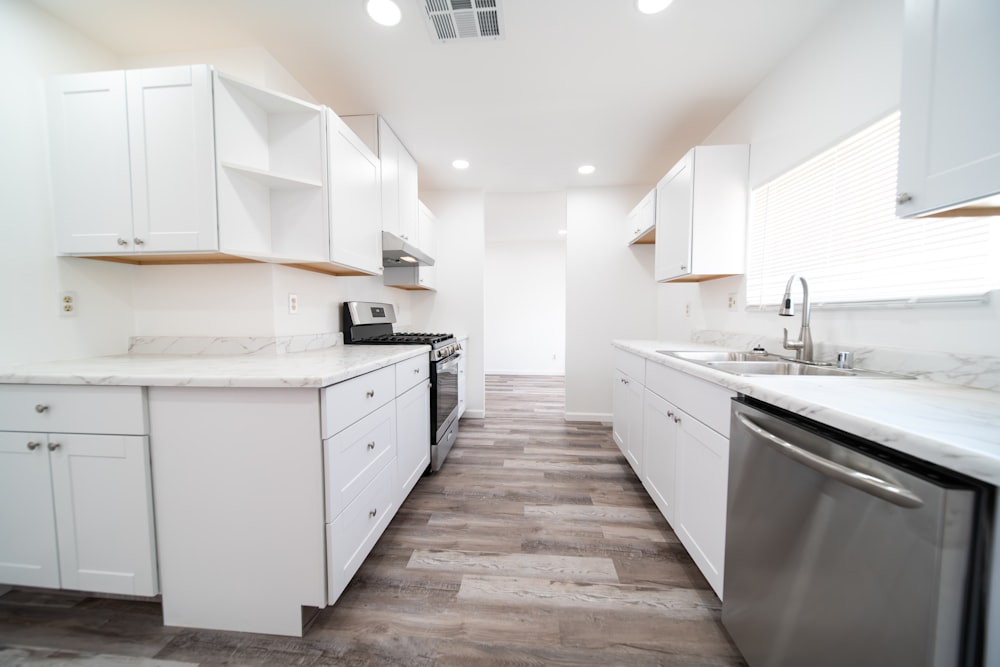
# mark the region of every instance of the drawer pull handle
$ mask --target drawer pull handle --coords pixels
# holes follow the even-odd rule
[[[27,444],[27,449],[31,451],[33,451],[37,449],[41,444],[40,442],[34,441],[29,441]]]
[[[369,511],[369,518],[374,518],[377,514],[377,509],[373,509]]]
[[[35,407],[35,411],[38,413],[42,413],[46,412],[49,408],[49,406],[44,404],[37,404]]]
[[[374,450],[375,446],[375,442],[374,441],[367,443],[367,449],[370,450]]]
[[[58,443],[54,442],[50,442],[47,447],[50,452],[54,452],[62,446]]]
[[[373,398],[375,394],[374,390],[368,390],[366,393],[366,397],[369,398]]]
[[[128,243],[125,239],[121,238],[117,238],[117,244],[121,246],[125,246],[129,244]]]
[[[420,368],[414,368],[413,371],[414,374],[420,374],[421,370]]]
[[[142,245],[144,244],[144,240],[140,238],[136,237],[134,240],[135,245]]]

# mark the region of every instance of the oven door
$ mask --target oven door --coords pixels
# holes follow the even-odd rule
[[[458,407],[458,361],[461,354],[454,354],[446,359],[439,361],[432,365],[432,371],[436,377],[431,377],[433,388],[431,406],[434,422],[433,444],[438,443],[447,430],[457,413]]]

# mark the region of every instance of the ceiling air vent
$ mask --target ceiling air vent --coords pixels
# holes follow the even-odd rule
[[[501,0],[424,0],[428,25],[433,38],[440,43],[448,43],[458,40],[494,40],[503,38]]]

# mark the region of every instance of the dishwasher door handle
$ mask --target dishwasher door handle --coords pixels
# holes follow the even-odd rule
[[[922,499],[909,490],[872,475],[855,470],[807,451],[762,428],[743,413],[736,411],[735,416],[750,431],[763,439],[779,452],[791,459],[818,472],[859,490],[904,508],[920,508],[924,503]]]

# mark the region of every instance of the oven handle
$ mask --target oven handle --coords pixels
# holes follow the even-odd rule
[[[919,508],[924,504],[922,499],[909,490],[872,475],[855,470],[800,448],[761,427],[742,412],[736,412],[735,417],[750,431],[764,440],[781,454],[818,472],[859,490],[904,508]]]
[[[452,368],[457,366],[461,353],[456,353],[442,361],[437,362],[437,366],[439,371],[444,370],[448,370]]]

